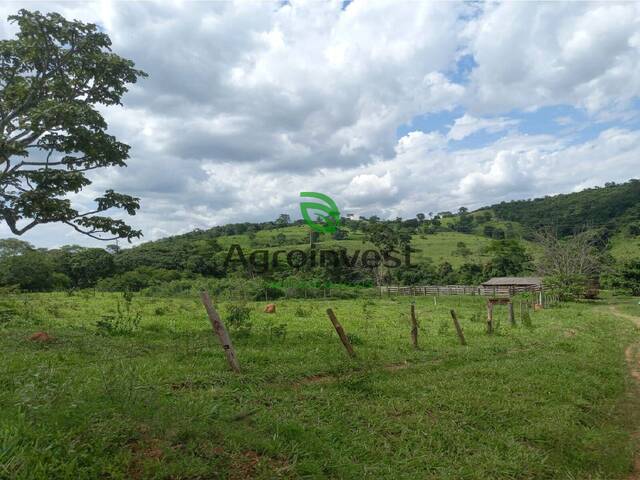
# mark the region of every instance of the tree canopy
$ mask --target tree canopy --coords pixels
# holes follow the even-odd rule
[[[0,41],[0,221],[4,221],[15,235],[21,235],[40,224],[57,222],[67,224],[79,232],[98,239],[133,238],[141,236],[141,232],[104,213],[111,209],[122,209],[132,216],[139,207],[139,199],[110,190],[95,199],[95,205],[83,211],[73,206],[67,195],[77,193],[92,183],[85,173],[95,169],[126,166],[130,147],[108,134],[106,121],[96,107],[119,105],[128,85],[147,74],[134,68],[134,63],[111,52],[111,39],[95,25],[68,20],[56,13],[43,14],[22,9],[8,20],[18,25],[19,31],[14,39]]]

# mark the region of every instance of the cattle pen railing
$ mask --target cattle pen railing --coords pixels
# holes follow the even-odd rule
[[[459,285],[431,286],[379,286],[380,295],[408,295],[412,296],[441,295],[470,295],[500,297],[510,297],[518,293],[529,292],[540,292],[542,287],[530,285],[512,286],[479,286]]]

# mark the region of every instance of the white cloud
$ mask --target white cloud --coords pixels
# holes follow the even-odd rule
[[[640,3],[557,3],[506,2],[499,4],[486,4],[484,13],[467,26],[465,34],[469,41],[469,51],[479,66],[471,73],[471,87],[468,91],[468,103],[476,112],[507,111],[514,108],[533,109],[546,105],[567,104],[579,106],[593,113],[626,107],[631,99],[640,95],[640,50],[639,45]]]
[[[0,7],[2,17],[21,8],[59,11],[66,16],[98,23],[113,39],[113,51],[133,60],[150,74],[124,97],[124,107],[104,109],[111,133],[132,146],[128,169],[102,171],[94,176],[95,184],[77,197],[85,204],[107,187],[141,196],[143,209],[131,221],[148,239],[228,222],[268,220],[285,211],[297,216],[298,191],[323,191],[333,196],[345,211],[393,216],[479,205],[512,198],[532,197],[610,181],[622,181],[637,174],[640,133],[627,123],[638,113],[631,102],[640,95],[640,8],[637,3],[488,3],[480,6],[451,3],[404,2],[355,0],[344,9],[341,0],[325,2],[183,2],[3,3]],[[611,121],[614,125],[595,138],[576,137],[575,130],[561,130],[552,135],[525,135],[512,113],[556,105],[582,109],[592,121]],[[415,116],[454,110],[458,118],[428,127],[433,131],[414,131],[397,138],[398,126],[409,124]],[[27,237],[42,246],[86,240],[63,227],[45,226]],[[491,144],[460,150],[453,143],[480,131],[501,135]],[[472,55],[475,64],[467,78],[456,72],[459,58]],[[12,36],[16,27],[1,23],[0,38]],[[568,126],[572,117],[554,119],[557,125]],[[0,236],[8,234],[6,227],[0,226]]]
[[[466,114],[461,117],[456,119],[448,134],[448,138],[452,140],[460,140],[479,131],[485,131],[489,133],[497,133],[506,129],[519,123],[517,120],[508,119],[503,117],[499,118],[477,118],[468,114]]]

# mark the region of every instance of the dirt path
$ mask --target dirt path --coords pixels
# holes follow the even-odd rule
[[[640,342],[636,342],[636,343],[629,345],[625,351],[625,356],[631,375],[636,381],[640,389]],[[609,311],[617,317],[632,321],[637,326],[640,328],[640,317],[638,317],[621,312],[614,306],[610,306]],[[628,478],[628,480],[640,480],[640,452],[637,451],[634,462],[634,471]],[[638,430],[633,434],[637,444],[640,439],[640,430]]]

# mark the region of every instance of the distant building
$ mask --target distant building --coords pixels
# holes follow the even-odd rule
[[[503,293],[507,292],[511,295],[518,292],[531,291],[538,291],[542,290],[543,284],[542,278],[538,277],[495,277],[481,284],[485,294],[493,291],[495,293]]]
[[[482,286],[519,286],[538,287],[542,287],[542,278],[538,277],[494,277],[487,281],[482,284]]]

